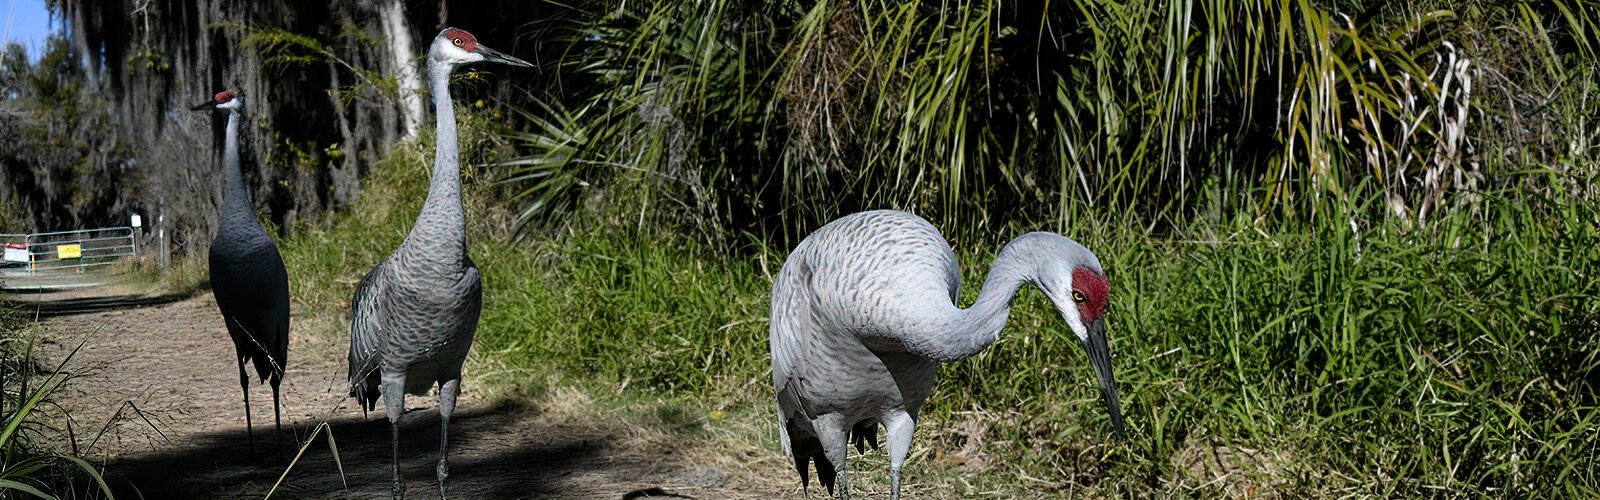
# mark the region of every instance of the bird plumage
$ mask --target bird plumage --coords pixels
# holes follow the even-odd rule
[[[219,219],[219,226],[209,251],[209,276],[214,296],[236,350],[241,385],[246,405],[247,429],[254,455],[253,432],[250,424],[248,391],[249,381],[245,367],[246,362],[253,366],[259,379],[268,382],[273,391],[275,424],[281,434],[280,387],[287,361],[290,314],[288,280],[283,260],[274,243],[261,227],[251,207],[242,177],[239,154],[239,128],[243,108],[242,99],[235,91],[218,93],[212,102],[194,108],[227,110],[223,157],[225,181],[224,200]]]
[[[352,343],[348,353],[348,379],[350,386],[349,396],[356,398],[364,414],[374,409],[380,398],[379,387],[381,379],[378,368],[382,361],[379,352],[381,338],[378,321],[378,298],[382,293],[379,289],[379,281],[373,278],[381,273],[383,266],[381,262],[362,277],[357,286],[352,303],[350,338]]]
[[[392,432],[394,459],[393,494],[401,498],[404,488],[399,475],[398,423],[406,394],[421,395],[438,383],[441,421],[440,456],[436,472],[441,498],[445,493],[448,424],[459,392],[462,367],[472,345],[482,305],[481,275],[466,251],[465,215],[462,204],[456,121],[448,88],[450,71],[458,64],[488,60],[524,65],[528,64],[479,45],[473,36],[462,30],[447,27],[435,38],[429,53],[428,70],[437,113],[435,163],[427,197],[410,233],[397,249],[370,271],[358,285],[352,303],[348,380],[351,394],[366,411],[373,409],[381,394]]]
[[[957,307],[961,277],[954,253],[939,231],[924,219],[902,211],[870,211],[843,217],[817,230],[800,243],[785,262],[773,285],[770,319],[770,345],[782,443],[805,483],[808,461],[815,462],[820,482],[832,492],[836,481],[840,497],[848,497],[845,460],[847,442],[876,444],[876,426],[885,426],[894,495],[898,498],[899,474],[921,408],[931,392],[939,365],[974,355],[996,340],[1008,317],[1010,300],[1023,283],[1037,284],[1058,306],[1077,332],[1084,312],[1062,306],[1062,294],[1073,289],[1070,279],[1078,268],[1104,279],[1098,260],[1086,248],[1054,233],[1029,233],[1008,244],[995,262],[979,298],[967,310]],[[1113,389],[1107,395],[1120,432],[1120,416]],[[1101,387],[1111,387],[1107,370]]]

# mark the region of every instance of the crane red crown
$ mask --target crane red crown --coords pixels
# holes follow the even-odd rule
[[[464,30],[455,28],[451,28],[444,33],[445,37],[454,45],[469,52],[477,51],[478,42],[472,34]]]
[[[235,91],[227,90],[215,94],[214,99],[217,104],[222,104],[234,99],[235,95]]]
[[[1105,277],[1084,267],[1074,269],[1072,284],[1075,291],[1083,293],[1085,297],[1084,301],[1078,304],[1083,322],[1089,322],[1103,317],[1108,301],[1108,282]]]

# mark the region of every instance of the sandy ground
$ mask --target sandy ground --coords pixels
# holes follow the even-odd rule
[[[325,436],[316,436],[297,465],[292,468],[274,498],[387,498],[390,493],[390,429],[380,410],[366,418],[342,389],[346,346],[340,339],[294,334],[282,395],[283,441],[275,446],[270,389],[253,380],[250,392],[258,458],[251,459],[233,350],[212,297],[208,293],[166,304],[55,317],[43,320],[37,360],[40,370],[51,371],[81,344],[63,369],[75,377],[55,400],[72,417],[58,418],[59,444],[104,462],[110,484],[125,498],[260,498],[267,493],[320,422],[330,425],[344,472],[342,478]],[[548,418],[545,413],[514,403],[491,404],[467,386],[451,423],[449,496],[457,498],[771,498],[788,489],[760,492],[730,488],[727,476],[717,467],[688,465],[627,446],[615,433]],[[410,498],[437,498],[434,475],[438,446],[438,420],[435,398],[410,396],[401,431],[402,474]],[[83,299],[87,293],[127,294],[126,287],[111,286],[97,290],[32,296],[30,300]]]

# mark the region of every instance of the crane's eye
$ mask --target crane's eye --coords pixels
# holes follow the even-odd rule
[[[464,45],[464,41],[461,37],[457,37],[452,39],[452,43],[456,46],[460,47]]]
[[[1082,292],[1078,291],[1073,291],[1073,297],[1074,301],[1078,303],[1082,303],[1086,300],[1086,296]]]

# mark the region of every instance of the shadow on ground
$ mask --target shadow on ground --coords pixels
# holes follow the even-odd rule
[[[606,453],[609,437],[545,430],[534,436],[519,432],[535,415],[515,405],[458,411],[451,421],[449,496],[457,498],[593,498],[571,475],[581,472],[617,468],[616,456]],[[247,437],[243,429],[191,436],[189,446],[110,463],[108,480],[121,498],[260,498],[267,494],[295,454],[291,433],[305,440],[314,427],[285,428],[284,445],[275,448],[269,419],[268,425],[257,427],[259,460],[250,460]],[[364,420],[350,416],[329,421],[348,487],[343,486],[326,438],[319,434],[274,497],[279,498],[389,498],[391,489],[390,426],[379,412]],[[401,470],[409,498],[436,498],[435,466],[438,455],[438,413],[431,408],[409,413],[401,420]]]
[[[53,399],[64,412],[53,422],[67,433],[54,443],[65,449],[79,450],[104,463],[108,481],[120,498],[263,498],[278,480],[304,439],[313,441],[272,498],[389,498],[391,491],[390,425],[379,412],[362,419],[342,389],[346,345],[341,338],[313,335],[296,335],[283,393],[285,429],[282,446],[275,446],[268,392],[253,386],[258,460],[251,459],[231,346],[209,293],[171,303],[62,316],[40,322],[35,363],[43,374],[62,364],[74,377]],[[775,498],[771,491],[742,491],[727,484],[727,476],[717,464],[685,463],[677,446],[664,448],[638,444],[639,429],[609,415],[553,416],[536,409],[538,397],[517,398],[498,404],[467,395],[451,422],[449,494],[453,498],[645,498],[670,496],[700,498]],[[437,498],[438,419],[432,396],[409,398],[417,409],[402,419],[402,475],[411,498]],[[103,293],[97,296],[82,292],[52,298],[76,306],[117,304],[126,293]],[[327,418],[344,472],[334,462],[326,437],[310,435]],[[694,443],[693,427],[670,425],[663,429],[677,437],[669,442]],[[76,434],[68,414],[79,417]]]
[[[10,305],[15,311],[28,317],[44,318],[58,316],[80,314],[165,304],[175,302],[188,297],[178,294],[156,296],[122,295],[103,297],[85,297],[50,300],[31,300],[24,296],[10,296],[14,301]]]

